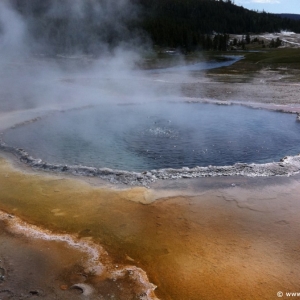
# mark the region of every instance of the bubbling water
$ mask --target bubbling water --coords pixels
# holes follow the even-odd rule
[[[295,119],[295,115],[263,110],[259,110],[236,105],[225,106],[221,105],[197,103],[167,102],[124,105],[107,104],[86,109],[57,114],[26,125],[5,131],[4,139],[7,143],[15,147],[22,147],[34,156],[51,163],[58,163],[102,167],[132,171],[140,171],[165,168],[176,168],[215,165],[232,165],[238,162],[249,163],[263,163],[277,161],[285,155],[296,155],[300,149],[300,124]]]

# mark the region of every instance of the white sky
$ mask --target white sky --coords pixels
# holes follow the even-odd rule
[[[254,10],[263,11],[263,10],[270,13],[289,13],[300,14],[300,0],[233,0],[233,2],[237,5],[242,6],[245,8]]]

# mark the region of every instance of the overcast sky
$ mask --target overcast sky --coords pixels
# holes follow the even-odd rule
[[[267,12],[274,13],[291,13],[300,14],[300,0],[234,0],[233,2],[237,5],[239,5],[249,9],[261,11],[263,10]]]

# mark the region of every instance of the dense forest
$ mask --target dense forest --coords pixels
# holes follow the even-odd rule
[[[62,0],[11,0],[12,5],[28,20],[29,28],[35,39],[49,45],[48,49],[52,49],[56,52],[68,52],[76,50],[92,53],[99,51],[99,47],[105,45],[112,47],[121,43],[141,43],[149,37],[153,43],[158,46],[180,48],[188,51],[196,49],[208,49],[225,50],[228,43],[228,34],[240,34],[270,32],[278,32],[282,30],[288,30],[300,33],[300,21],[264,12],[255,12],[236,5],[230,0],[117,0],[113,1],[105,0],[81,0],[80,10],[74,8],[80,1]]]
[[[290,14],[285,13],[281,14],[275,14],[283,18],[286,18],[294,20],[300,20],[300,14]]]
[[[300,32],[300,21],[293,20],[289,18],[283,18],[276,15],[264,12],[258,13],[236,5],[232,1],[196,0],[139,0],[145,8],[147,12],[143,21],[143,27],[150,35],[155,44],[176,47],[180,46],[190,48],[198,45],[202,45],[205,40],[204,35],[216,32],[222,34],[228,33],[235,34],[257,33],[268,32],[279,32],[282,30],[290,30],[296,32]]]

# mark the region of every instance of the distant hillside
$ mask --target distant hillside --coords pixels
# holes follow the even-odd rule
[[[283,18],[286,18],[294,20],[300,20],[300,14],[277,14],[277,16],[279,16]]]
[[[278,32],[284,29],[296,32],[300,32],[300,21],[285,18],[265,12],[259,13],[236,5],[230,0],[217,1],[213,0],[138,0],[147,12],[142,25],[146,31],[150,34],[152,39],[156,44],[176,47],[191,48],[195,47],[203,42],[203,35],[215,32],[224,34],[224,33],[247,34],[245,33]]]
[[[104,0],[10,0],[14,8],[22,14],[27,21],[28,27],[34,39],[38,41],[37,45],[47,45],[42,50],[56,52],[73,52],[98,53],[121,43],[134,44],[142,41],[148,35],[155,45],[178,48],[189,51],[196,49],[207,49],[226,50],[229,33],[240,34],[268,32],[278,32],[282,30],[287,30],[300,33],[300,20],[295,20],[263,12],[259,13],[236,5],[230,0]],[[217,33],[212,39],[211,33]]]

